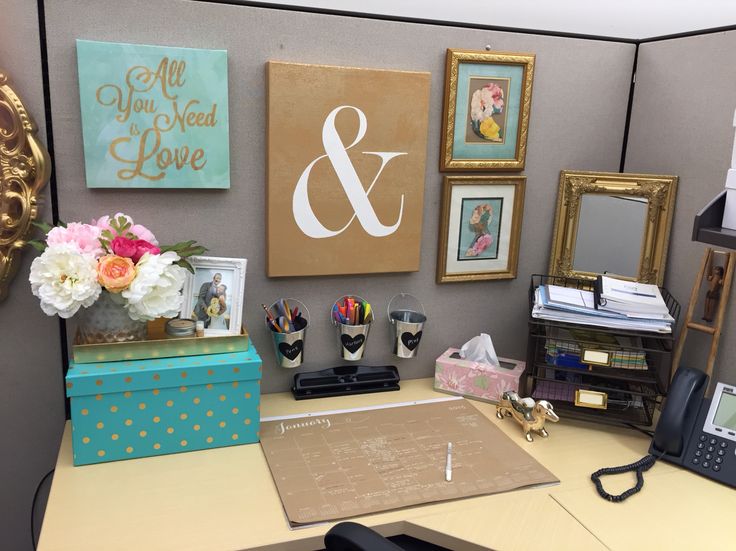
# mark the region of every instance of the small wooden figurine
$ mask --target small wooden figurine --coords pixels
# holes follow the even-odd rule
[[[703,321],[712,322],[716,309],[718,303],[721,297],[721,291],[723,286],[724,272],[724,268],[721,266],[714,266],[711,271],[710,275],[707,276],[708,285],[708,289],[706,293],[704,308]]]
[[[560,418],[554,413],[552,404],[545,400],[541,400],[537,402],[531,397],[521,398],[515,391],[507,391],[502,394],[502,398],[497,407],[496,414],[499,419],[503,419],[504,415],[511,416],[522,425],[522,429],[528,442],[534,441],[531,435],[532,431],[538,432],[543,437],[547,437],[549,434],[544,427],[546,421],[557,422]]]

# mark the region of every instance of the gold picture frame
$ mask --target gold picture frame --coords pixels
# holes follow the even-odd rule
[[[43,145],[36,137],[37,127],[20,99],[9,84],[7,75],[0,71],[0,302],[7,298],[10,284],[20,265],[22,251],[26,246],[32,230],[32,224],[38,216],[39,194],[50,178],[51,164],[48,153]]]
[[[663,284],[678,178],[672,175],[661,175],[574,171],[566,170],[560,173],[559,187],[549,268],[549,274],[556,276],[589,279],[595,279],[600,273],[575,268],[576,248],[583,198],[589,194],[643,202],[642,229],[636,276],[621,273],[613,274],[624,279],[635,280],[645,283]],[[599,242],[606,243],[616,239],[615,232],[604,232],[605,237]]]
[[[519,171],[524,169],[528,134],[535,56],[529,53],[494,52],[452,49],[447,49],[443,125],[440,158],[440,171],[504,170]]]
[[[437,283],[507,279],[515,279],[517,272],[526,180],[526,176],[466,176],[454,175],[444,177],[442,194],[437,271]]]

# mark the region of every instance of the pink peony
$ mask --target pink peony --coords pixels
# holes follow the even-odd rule
[[[135,235],[138,239],[146,241],[154,245],[158,245],[158,242],[152,232],[142,225],[133,223],[132,218],[122,213],[117,213],[111,218],[116,219],[122,216],[133,225],[127,230]],[[91,223],[102,230],[108,230],[115,236],[119,235],[110,225],[110,216],[105,215],[94,221]]]
[[[160,248],[145,240],[141,239],[133,240],[123,237],[117,236],[111,243],[112,252],[116,255],[123,257],[129,258],[136,264],[145,253],[158,254],[161,252]]]
[[[97,226],[74,222],[68,224],[66,228],[62,227],[54,227],[47,234],[46,241],[49,246],[58,245],[64,243],[71,243],[75,245],[82,254],[89,254],[97,258],[103,255],[104,251],[99,240],[101,233],[101,229]]]
[[[503,97],[503,90],[499,86],[494,83],[489,83],[484,87],[489,93],[492,99],[492,104],[496,112],[500,112],[502,109],[504,104]]]

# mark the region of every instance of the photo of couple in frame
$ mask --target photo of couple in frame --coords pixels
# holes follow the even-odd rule
[[[246,267],[247,259],[240,259],[213,257],[190,257],[190,262],[194,269],[194,274],[189,274],[185,283],[183,293],[184,298],[181,317],[204,322],[205,336],[226,335],[238,335],[241,331]]]

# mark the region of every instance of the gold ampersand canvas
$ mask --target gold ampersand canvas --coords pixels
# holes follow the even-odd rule
[[[415,271],[419,269],[426,153],[430,75],[426,73],[268,62],[268,206],[267,235],[269,276],[325,275]]]
[[[230,188],[227,70],[227,52],[223,50],[206,50],[77,40],[77,49],[87,188]]]

